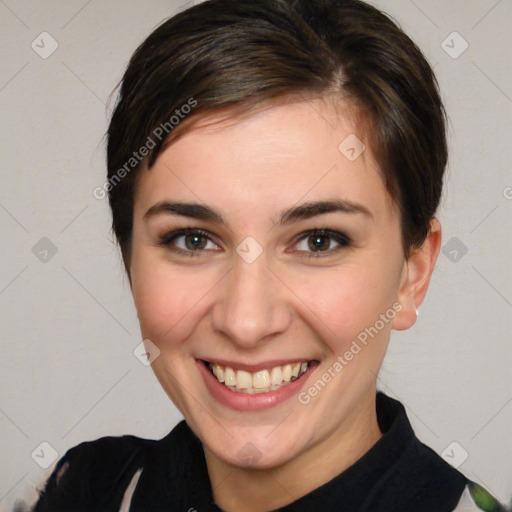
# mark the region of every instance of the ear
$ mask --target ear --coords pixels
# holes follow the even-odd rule
[[[441,226],[437,219],[433,218],[430,223],[430,230],[421,248],[415,250],[409,258],[405,261],[402,273],[400,288],[397,299],[403,308],[396,315],[392,324],[393,329],[398,330],[405,330],[411,327],[416,322],[417,316],[417,308],[421,305],[426,295],[430,280],[441,246]]]

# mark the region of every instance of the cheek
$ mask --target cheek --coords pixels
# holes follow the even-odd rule
[[[178,268],[152,258],[141,256],[132,267],[132,292],[143,336],[147,337],[159,345],[163,342],[172,339],[185,339],[192,331],[201,302],[213,285],[208,278],[207,274],[183,267]]]
[[[336,268],[329,272],[296,280],[296,291],[305,306],[302,311],[309,318],[308,323],[317,327],[317,332],[328,344],[333,352],[339,353],[345,351],[355,338],[368,328],[375,325],[381,314],[389,313],[393,314],[392,306],[396,298],[396,283],[384,280],[383,276],[388,274],[382,270],[377,271],[375,265],[358,265]],[[385,322],[384,328],[380,329],[380,336],[387,336],[390,330],[390,322]]]

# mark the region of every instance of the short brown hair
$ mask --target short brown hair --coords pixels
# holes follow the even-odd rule
[[[170,128],[166,136],[154,142],[144,158],[149,169],[163,149],[205,115],[225,111],[234,116],[249,113],[278,102],[301,97],[319,97],[335,94],[356,104],[369,129],[369,141],[380,167],[386,188],[400,211],[403,248],[406,258],[424,242],[439,203],[447,157],[444,110],[433,71],[420,50],[389,16],[360,0],[209,0],[182,11],[162,24],[134,51],[122,80],[119,95],[108,130],[107,159],[110,204],[113,216],[112,229],[121,248],[125,267],[129,268],[136,180],[141,164],[137,162],[119,180],[119,172],[159,126]],[[169,120],[193,99],[195,107],[174,130]]]

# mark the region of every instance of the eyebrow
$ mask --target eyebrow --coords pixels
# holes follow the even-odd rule
[[[338,212],[349,214],[361,214],[373,220],[373,215],[369,209],[363,205],[359,203],[343,199],[335,199],[307,202],[290,208],[282,212],[277,219],[272,221],[275,225],[280,226],[288,225],[298,221],[312,218],[324,214]],[[196,203],[161,201],[150,207],[144,215],[142,219],[146,220],[157,215],[165,214],[182,216],[211,222],[226,226],[228,225],[220,212],[209,206]]]
[[[290,208],[281,213],[280,217],[274,222],[277,226],[286,225],[301,220],[312,218],[319,215],[336,212],[351,214],[362,214],[367,217],[373,219],[373,215],[369,209],[363,205],[359,203],[343,199],[337,199],[308,202]]]

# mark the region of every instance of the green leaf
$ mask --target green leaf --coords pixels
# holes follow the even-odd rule
[[[478,507],[485,512],[502,512],[503,509],[497,500],[487,491],[483,487],[473,481],[467,484],[472,497]]]

